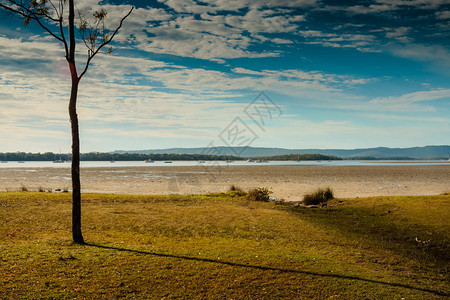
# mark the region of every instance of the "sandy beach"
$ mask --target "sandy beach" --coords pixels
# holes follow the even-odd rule
[[[450,191],[450,165],[425,166],[412,166],[405,164],[395,166],[236,166],[218,167],[213,165],[205,167],[200,166],[178,167],[126,167],[86,168],[81,170],[82,186],[82,192],[118,193],[123,194],[183,194],[217,192],[226,191],[232,183],[245,189],[259,187],[266,187],[273,191],[274,197],[288,201],[301,201],[304,194],[320,187],[331,187],[336,197],[356,197],[402,195],[432,195]],[[0,170],[0,191],[7,191],[21,190],[22,186],[30,190],[48,189],[71,189],[70,168],[6,168]]]

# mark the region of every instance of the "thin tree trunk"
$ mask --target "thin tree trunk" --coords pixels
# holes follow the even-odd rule
[[[81,227],[81,194],[80,171],[80,154],[78,118],[76,108],[78,89],[80,78],[78,77],[75,60],[75,51],[76,43],[74,29],[75,29],[74,20],[75,15],[74,10],[74,0],[69,0],[69,14],[68,18],[69,24],[68,28],[69,30],[69,48],[66,54],[66,58],[68,62],[71,75],[72,82],[69,106],[69,112],[71,124],[72,140],[72,166],[71,168],[72,178],[72,234],[74,243],[81,244],[85,244],[82,234]]]
[[[81,244],[85,243],[82,235],[81,226],[81,194],[80,171],[80,156],[79,133],[78,118],[76,110],[76,105],[79,80],[78,78],[73,78],[69,105],[69,112],[71,124],[72,138],[72,188],[73,192],[72,205],[72,234],[74,243]]]

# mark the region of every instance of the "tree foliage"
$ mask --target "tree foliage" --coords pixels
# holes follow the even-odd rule
[[[24,25],[27,26],[31,21],[35,21],[48,33],[63,44],[65,52],[65,56],[69,63],[72,61],[75,62],[75,29],[78,29],[78,37],[83,42],[87,49],[87,55],[85,63],[81,73],[77,77],[79,81],[87,71],[91,61],[104,47],[110,44],[122,26],[124,21],[133,11],[133,6],[128,12],[120,21],[118,26],[113,31],[105,26],[105,21],[108,13],[102,9],[91,12],[83,12],[79,10],[77,12],[79,23],[75,25],[75,14],[71,12],[70,6],[75,0],[4,0],[0,3],[0,7],[10,12],[21,16],[24,20]],[[113,48],[109,48],[106,53],[111,53]]]

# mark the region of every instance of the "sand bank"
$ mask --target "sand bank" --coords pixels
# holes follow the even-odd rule
[[[125,194],[184,194],[226,191],[232,183],[245,189],[257,187],[267,187],[273,191],[273,197],[290,201],[300,201],[303,195],[319,187],[332,187],[336,197],[356,197],[398,195],[432,195],[450,191],[450,165],[430,166],[411,166],[407,165],[389,166],[239,166],[219,167],[213,165],[205,167],[200,166],[182,167],[124,167],[90,168],[82,169],[82,191],[87,192],[118,193]],[[0,190],[20,190],[23,185],[31,190],[43,189],[71,189],[70,168],[7,168],[0,170]]]

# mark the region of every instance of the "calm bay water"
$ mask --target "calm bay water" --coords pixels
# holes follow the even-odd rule
[[[153,163],[147,163],[143,161],[118,161],[114,162],[106,161],[81,161],[81,168],[97,168],[120,167],[150,167],[155,166],[164,167],[187,166],[209,166],[213,165],[228,166],[262,166],[303,165],[334,166],[395,166],[418,165],[450,165],[450,161],[441,160],[425,161],[403,161],[387,160],[369,161],[347,160],[343,160],[339,161],[280,161],[258,162],[236,161],[229,162],[223,161],[207,161],[203,162],[195,161],[173,161],[169,163],[162,161],[156,161]],[[10,161],[8,162],[0,162],[0,168],[70,168],[71,162],[55,163],[51,161],[28,161],[24,162]]]

